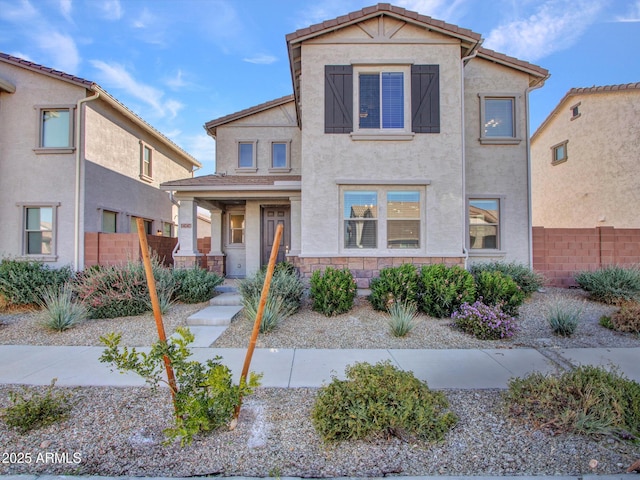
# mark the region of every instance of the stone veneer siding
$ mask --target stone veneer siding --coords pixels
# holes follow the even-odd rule
[[[455,265],[464,266],[464,257],[305,257],[291,256],[287,259],[297,267],[302,278],[308,282],[315,270],[322,270],[330,266],[337,269],[343,269],[347,268],[352,272],[358,288],[364,289],[369,288],[369,283],[372,278],[378,277],[381,269],[388,267],[399,266],[406,263],[410,263],[419,268],[424,265],[436,264]]]

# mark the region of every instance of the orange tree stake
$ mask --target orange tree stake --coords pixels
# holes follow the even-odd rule
[[[240,387],[245,385],[252,357],[260,327],[273,273],[277,257],[280,241],[282,235],[283,227],[280,223],[276,230],[267,270],[257,312],[249,345],[240,379]],[[235,410],[231,428],[235,428],[240,411],[242,402],[241,395]]]
[[[166,336],[156,288],[155,279],[153,273],[146,234],[144,227],[144,221],[140,218],[136,218],[139,239],[147,281],[154,315],[160,341],[166,344]],[[169,357],[164,354],[164,362],[174,405],[174,409],[176,408],[175,399],[177,388],[173,369]]]

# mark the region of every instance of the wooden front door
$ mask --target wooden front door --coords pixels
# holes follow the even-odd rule
[[[267,265],[270,257],[277,225],[283,224],[283,232],[278,251],[277,262],[281,262],[286,261],[286,254],[289,248],[290,242],[290,211],[289,206],[266,206],[262,208],[262,243],[261,266]]]

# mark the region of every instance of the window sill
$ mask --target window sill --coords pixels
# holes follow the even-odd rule
[[[257,168],[236,168],[235,171],[237,173],[255,173],[257,172]]]
[[[564,163],[569,159],[565,158],[560,160],[554,161],[551,162],[551,165],[554,166]]]
[[[140,174],[139,178],[144,181],[148,183],[152,183],[153,182],[153,178],[145,175],[144,174]]]
[[[58,256],[56,255],[34,255],[24,254],[19,257],[18,258],[22,260],[29,261],[50,262],[54,262],[58,260]]]
[[[507,252],[503,251],[504,250],[492,249],[470,249],[469,252],[469,256],[505,256]]]
[[[271,173],[289,173],[291,170],[291,168],[269,168],[268,172]]]
[[[351,133],[351,139],[354,141],[409,141],[413,140],[415,133],[387,133],[383,132],[367,133],[363,133],[359,132],[357,133]]]
[[[479,142],[484,145],[515,145],[520,144],[522,140],[519,138],[515,138],[497,137],[493,138],[489,137],[480,137]]]
[[[38,155],[43,154],[71,154],[75,152],[75,148],[71,147],[50,148],[44,147],[33,148],[34,153]]]

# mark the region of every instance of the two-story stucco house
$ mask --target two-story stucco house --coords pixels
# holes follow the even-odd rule
[[[589,228],[607,226],[618,228],[640,228],[640,217],[634,209],[640,202],[640,175],[638,167],[640,156],[640,83],[570,89],[531,137],[533,225],[549,228]]]
[[[84,239],[87,232],[127,233],[135,230],[135,217],[144,218],[148,234],[176,235],[177,208],[170,194],[158,188],[161,182],[192,175],[199,162],[128,109],[95,83],[18,58],[0,52],[0,205],[0,257],[42,260],[54,266],[70,265],[80,271],[84,264]]]
[[[495,259],[530,263],[531,249],[529,195],[528,95],[531,89],[542,86],[549,73],[543,68],[482,48],[480,34],[388,4],[379,4],[286,35],[294,94],[207,122],[205,128],[216,140],[217,174],[162,184],[180,200],[180,248],[175,261],[187,265],[206,255],[232,276],[250,275],[267,262],[276,224],[285,225],[280,258],[293,262],[307,278],[316,269],[331,266],[350,269],[363,289],[382,267],[409,262],[419,265],[440,262],[465,265],[472,261]],[[193,228],[196,204],[212,212],[211,252],[197,252]]]

